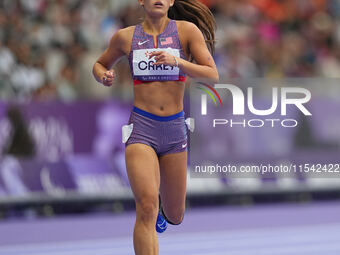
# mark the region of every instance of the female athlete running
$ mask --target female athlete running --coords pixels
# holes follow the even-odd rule
[[[127,172],[136,203],[136,219],[134,231],[134,247],[136,255],[153,255],[158,254],[158,244],[155,225],[160,216],[158,212],[159,208],[159,193],[162,203],[162,209],[163,215],[167,222],[176,225],[181,223],[184,218],[186,190],[187,158],[187,133],[184,116],[183,101],[186,75],[195,78],[203,78],[213,83],[218,81],[219,76],[213,59],[210,52],[214,49],[215,20],[208,8],[196,0],[138,0],[145,12],[145,20],[140,24],[119,30],[113,36],[108,47],[93,66],[93,73],[96,80],[106,86],[111,86],[115,78],[115,73],[111,68],[121,57],[128,56],[134,87],[134,104],[128,124],[123,127],[123,141],[126,147],[125,151]],[[164,226],[157,226],[160,233]]]

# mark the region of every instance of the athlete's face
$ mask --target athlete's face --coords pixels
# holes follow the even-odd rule
[[[167,15],[167,13],[170,7],[173,6],[175,0],[138,0],[141,6],[142,5],[147,13],[152,16],[157,15],[157,16],[162,15],[162,16]]]

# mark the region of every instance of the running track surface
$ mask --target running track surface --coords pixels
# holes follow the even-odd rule
[[[247,207],[224,207],[187,210],[184,222],[179,226],[170,226],[166,232],[159,235],[160,255],[280,255],[340,255],[340,202],[326,202],[328,203],[266,205]],[[0,255],[129,255],[134,254],[132,246],[132,235],[134,220],[134,213],[130,212],[120,215],[104,215],[74,216],[50,219],[20,220],[0,221]]]

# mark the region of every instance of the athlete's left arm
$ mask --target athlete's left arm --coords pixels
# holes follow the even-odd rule
[[[156,65],[164,64],[174,66],[177,62],[180,69],[185,73],[190,76],[194,78],[203,78],[204,80],[208,79],[209,82],[216,83],[218,82],[219,78],[218,72],[214,61],[206,45],[204,37],[202,33],[195,24],[188,22],[183,22],[181,30],[183,34],[186,38],[184,38],[188,46],[189,52],[193,57],[196,63],[192,63],[181,58],[175,57],[176,59],[175,61],[173,56],[163,51],[153,52],[150,57],[155,56]]]

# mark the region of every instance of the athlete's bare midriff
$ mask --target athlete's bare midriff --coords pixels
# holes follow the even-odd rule
[[[166,81],[168,82],[152,82],[143,84],[135,85],[134,88],[134,105],[144,110],[157,115],[162,116],[166,116],[175,114],[183,110],[183,101],[185,84],[182,82]]]

